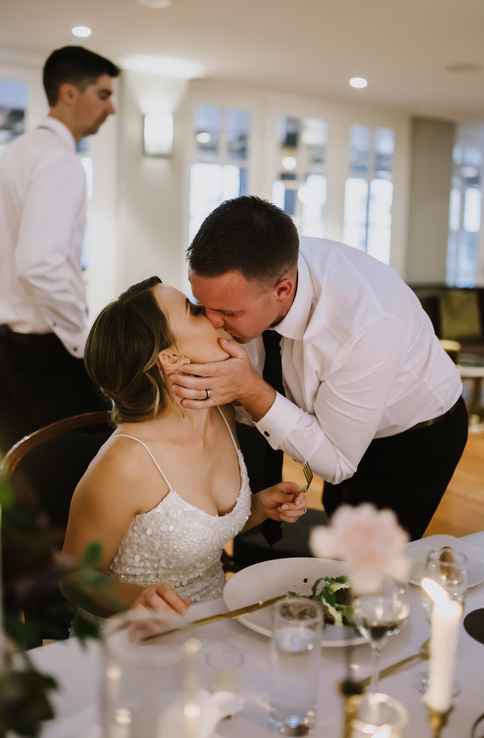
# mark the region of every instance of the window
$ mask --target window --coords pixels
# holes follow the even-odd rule
[[[481,149],[478,144],[465,142],[459,135],[453,154],[453,172],[450,196],[449,219],[449,232],[447,262],[447,280],[448,284],[459,286],[471,286],[475,285],[480,233],[481,209],[481,180],[482,158]]]
[[[364,251],[386,263],[390,261],[393,189],[392,174],[395,140],[394,130],[383,128],[372,129],[362,126],[353,126],[351,130],[351,142],[350,175],[346,181],[344,209],[344,234],[343,239],[346,243]]]
[[[192,164],[190,174],[189,213],[189,239],[192,240],[206,216],[224,200],[248,194],[248,172],[250,120],[249,112],[228,108],[220,108],[209,105],[201,105],[196,112],[194,131],[195,160]]]
[[[280,159],[278,176],[274,183],[272,196],[273,202],[293,218],[302,236],[324,237],[325,225],[325,209],[327,197],[326,159],[327,141],[327,124],[323,119],[286,117],[281,120],[279,135]]]
[[[0,155],[5,147],[18,136],[25,132],[25,116],[27,105],[28,89],[26,83],[13,80],[0,80]]]

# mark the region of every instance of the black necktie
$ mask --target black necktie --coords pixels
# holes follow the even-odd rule
[[[281,356],[280,347],[281,335],[273,330],[265,330],[262,335],[266,356],[263,371],[263,379],[269,383],[276,391],[283,395],[285,394],[283,386]]]
[[[280,394],[284,395],[282,376],[282,368],[280,347],[281,335],[274,330],[265,330],[262,335],[266,355],[263,370],[263,379],[271,385]],[[274,450],[267,443],[265,447],[264,470],[264,487],[271,486],[281,481],[282,475],[283,455],[282,451]],[[282,537],[281,524],[272,520],[266,520],[263,524],[262,529],[267,541],[272,545]]]

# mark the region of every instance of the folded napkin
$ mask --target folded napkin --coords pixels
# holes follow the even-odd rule
[[[166,709],[160,718],[158,733],[158,738],[166,738],[175,736],[182,738],[217,738],[215,731],[217,725],[222,719],[236,714],[241,711],[244,705],[244,699],[233,693],[222,691],[211,693],[204,689],[200,689],[187,703],[186,697],[177,700]]]

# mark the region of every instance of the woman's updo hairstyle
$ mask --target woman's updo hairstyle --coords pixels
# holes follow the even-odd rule
[[[140,421],[155,417],[167,402],[167,388],[157,363],[159,352],[173,345],[174,341],[165,316],[158,305],[152,290],[162,281],[155,276],[132,286],[117,299],[106,306],[96,318],[87,339],[84,362],[90,378],[113,403],[112,417],[115,423]]]

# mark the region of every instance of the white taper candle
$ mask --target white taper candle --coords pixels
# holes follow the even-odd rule
[[[459,629],[462,613],[462,606],[458,602],[451,600],[447,592],[434,580],[424,578],[420,585],[433,601],[431,621],[431,631],[429,677],[428,688],[423,699],[429,707],[440,712],[445,712],[451,707]]]

